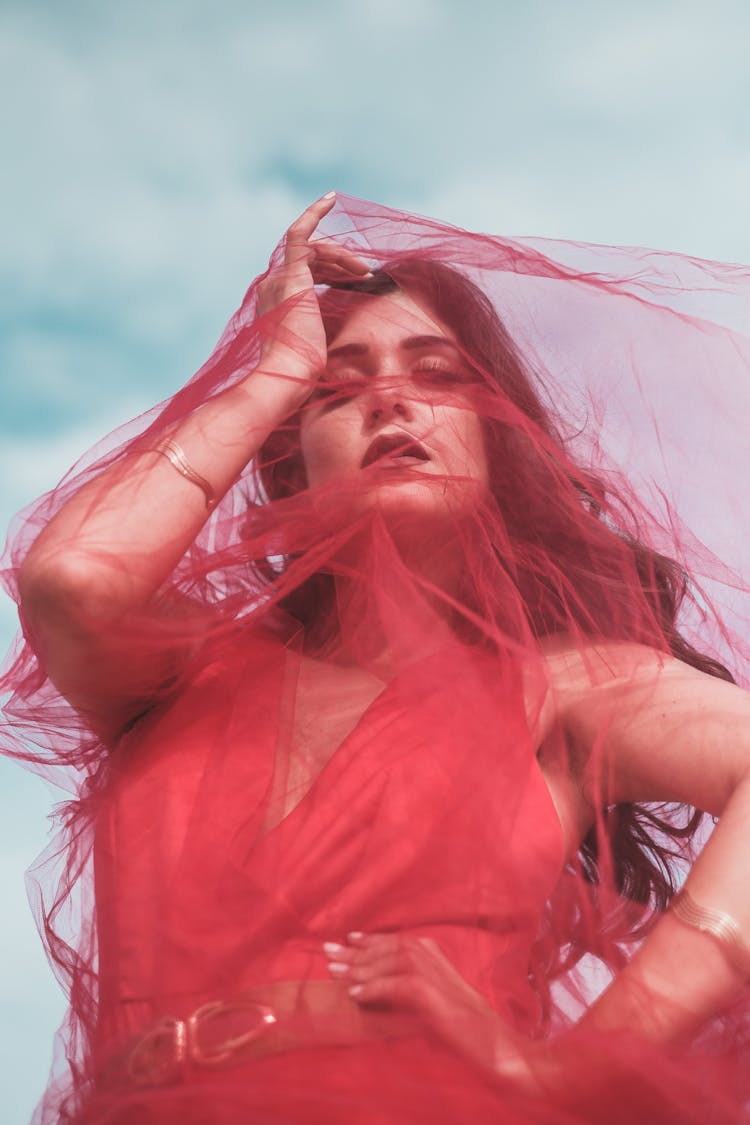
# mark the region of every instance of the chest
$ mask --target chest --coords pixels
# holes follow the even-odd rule
[[[278,815],[285,816],[303,799],[335,752],[355,730],[371,706],[386,688],[386,681],[361,668],[343,666],[303,657],[296,666],[287,668],[284,687],[286,722],[278,750],[274,800]],[[544,721],[537,726],[535,751],[543,780],[563,834],[567,855],[573,855],[592,823],[592,811],[584,799],[573,757],[566,746],[564,733],[557,722],[554,707],[545,708]],[[499,737],[499,731],[486,730],[488,740]]]
[[[287,664],[282,690],[281,715],[277,748],[272,802],[278,816],[287,816],[305,796],[329,761],[354,730],[385,687],[384,681],[360,668],[342,666],[306,658]]]

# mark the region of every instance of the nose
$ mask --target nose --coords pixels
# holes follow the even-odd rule
[[[403,383],[396,385],[374,387],[367,396],[364,406],[364,418],[366,430],[370,430],[386,424],[395,418],[408,423],[412,418],[413,414],[408,398],[404,393]]]

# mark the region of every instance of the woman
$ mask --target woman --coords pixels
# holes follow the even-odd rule
[[[611,251],[610,277],[523,246],[459,232],[328,195],[303,212],[196,379],[122,443],[35,512],[13,554],[28,645],[7,679],[17,691],[8,709],[17,755],[79,771],[78,798],[66,808],[64,864],[43,918],[52,954],[72,993],[64,1056],[37,1116],[42,1121],[538,1122],[742,1120],[750,1093],[743,1060],[750,964],[750,702],[719,661],[706,595],[687,597],[683,572],[663,551],[683,549],[685,533],[641,504],[600,453],[597,433],[560,405],[563,388],[608,363],[616,390],[623,357],[638,371],[638,334],[647,332],[645,355],[698,369],[696,343],[711,334],[670,284],[648,302]],[[643,802],[690,806],[721,818],[676,900],[671,897],[699,817],[643,808]],[[746,371],[749,356],[716,309],[715,347]],[[595,1001],[586,987],[595,957],[617,975]],[[542,383],[553,354],[556,382]]]

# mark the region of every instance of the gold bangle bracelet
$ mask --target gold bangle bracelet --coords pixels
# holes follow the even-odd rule
[[[671,913],[684,924],[708,934],[720,944],[725,955],[732,965],[742,973],[746,978],[750,979],[750,949],[743,939],[738,922],[726,912],[699,906],[684,887],[673,898],[670,905]]]
[[[163,455],[178,472],[187,480],[199,487],[204,494],[207,510],[212,510],[216,502],[215,495],[212,487],[208,481],[194,470],[188,461],[182,448],[178,443],[170,438],[166,438],[150,450]]]

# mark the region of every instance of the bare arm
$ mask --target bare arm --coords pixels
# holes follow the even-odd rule
[[[750,945],[750,693],[638,646],[614,646],[596,649],[583,656],[561,652],[551,660],[561,719],[578,745],[591,753],[582,775],[583,790],[592,801],[598,792],[612,802],[669,801],[688,802],[721,818],[690,873],[686,886],[698,904],[733,915]],[[659,922],[634,959],[584,1017],[584,1026],[636,1028],[654,1039],[669,1042],[695,1032],[705,1020],[726,1006],[746,981],[716,939],[686,925],[668,912]]]
[[[149,451],[110,468],[76,494],[37,539],[20,570],[19,581],[23,609],[49,674],[61,692],[91,719],[106,738],[112,737],[154,687],[170,674],[179,655],[156,647],[152,653],[121,641],[124,623],[145,607],[199,531],[207,516],[205,497],[198,487],[183,478],[163,456]],[[243,383],[214,400],[171,432],[193,467],[209,480],[219,498],[257,450],[273,424],[273,391],[251,375]]]
[[[148,698],[149,688],[156,687],[179,659],[179,653],[135,657],[119,639],[119,625],[146,607],[201,528],[208,514],[204,494],[157,452],[143,452],[113,466],[78,492],[42,532],[23,563],[19,578],[23,609],[52,680],[74,705],[86,713],[105,736],[112,737],[133,712],[134,697]],[[284,264],[260,284],[259,311],[273,322],[272,344],[263,350],[260,367],[169,431],[194,470],[209,482],[217,500],[232,485],[271,431],[305,400],[325,361],[325,338],[313,282],[363,275],[368,268],[351,254],[325,242],[309,242],[321,218],[334,204],[330,197],[310,206],[289,230]]]

